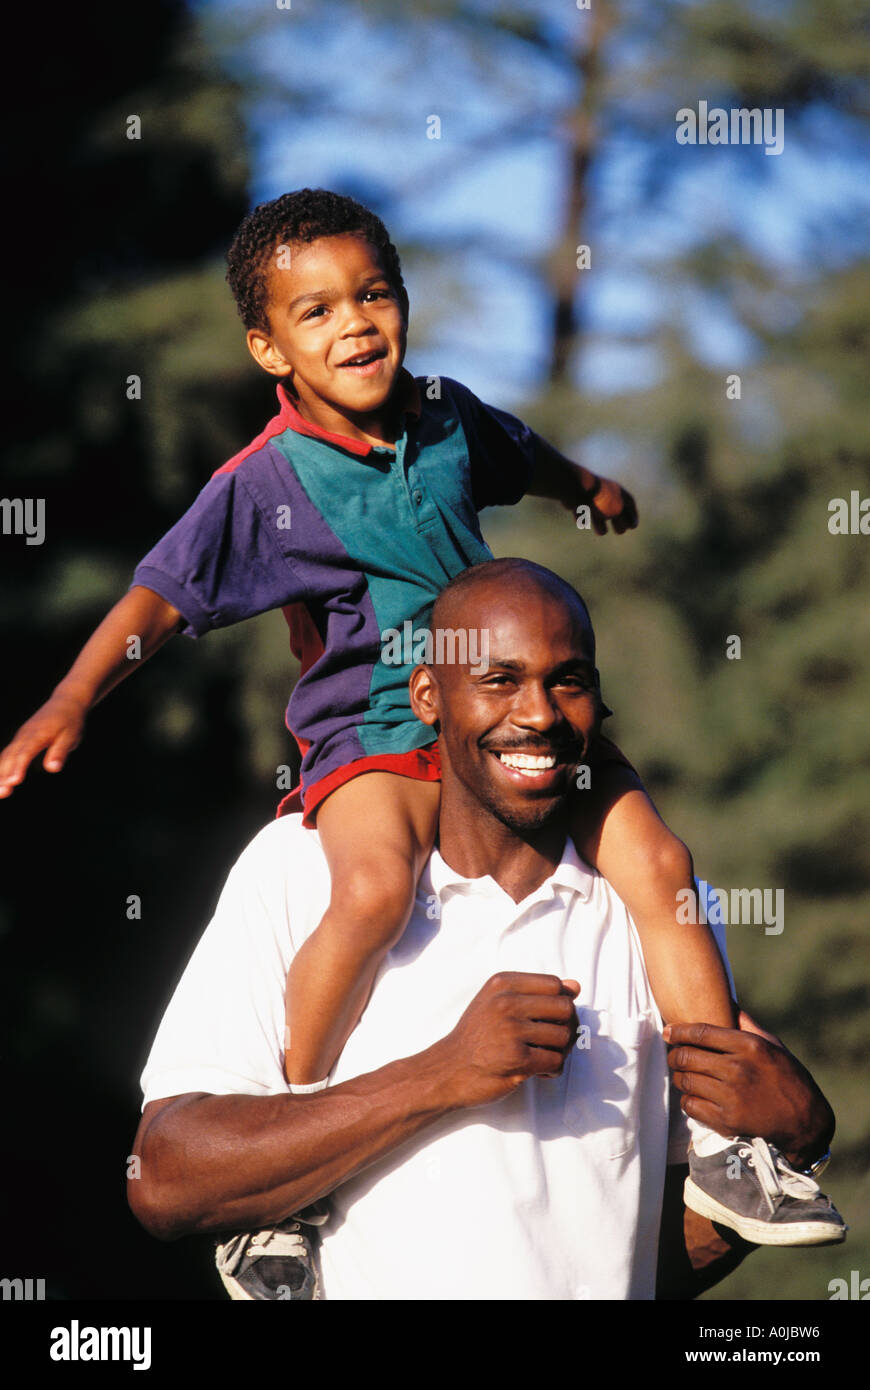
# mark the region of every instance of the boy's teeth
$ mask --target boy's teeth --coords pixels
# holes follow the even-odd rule
[[[499,759],[505,765],[518,770],[548,770],[556,766],[556,759],[554,755],[539,756],[511,753],[499,753]]]

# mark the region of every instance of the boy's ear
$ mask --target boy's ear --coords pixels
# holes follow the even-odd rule
[[[274,376],[284,377],[288,376],[292,369],[290,364],[276,346],[269,334],[260,329],[255,328],[248,330],[246,337],[247,346],[252,356],[259,366]]]
[[[415,668],[411,675],[409,683],[409,692],[411,708],[416,717],[425,725],[432,726],[437,724],[439,717],[439,695],[437,682],[431,667],[421,664]]]

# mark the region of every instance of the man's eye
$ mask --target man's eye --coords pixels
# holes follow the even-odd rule
[[[326,312],[326,306],[322,305],[317,305],[306,313],[303,317],[303,321],[320,315]]]
[[[390,292],[383,289],[367,290],[363,296],[364,299],[373,298],[385,299],[390,298]]]

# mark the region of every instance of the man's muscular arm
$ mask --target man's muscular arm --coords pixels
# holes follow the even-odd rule
[[[278,1222],[327,1193],[447,1113],[490,1103],[513,1091],[531,1076],[558,1074],[576,1037],[575,982],[533,974],[500,974],[489,979],[450,1034],[425,1051],[324,1091],[306,1095],[253,1096],[190,1094],[156,1101],[146,1106],[132,1150],[141,1158],[141,1176],[128,1181],[128,1198],[134,1214],[150,1233],[166,1240],[192,1233],[255,1229]]]
[[[775,1036],[764,1031],[742,1010],[737,1031],[700,1024],[673,1025],[665,1030],[674,1082],[683,1093],[682,1108],[687,1114],[723,1135],[757,1135],[773,1143],[797,1167],[809,1166],[829,1149],[835,1122],[831,1107],[808,1071]],[[737,1234],[694,1213],[683,1206],[682,1189],[687,1167],[668,1168],[661,1226],[657,1297],[665,1300],[692,1299],[727,1276],[756,1246],[742,1240]]]

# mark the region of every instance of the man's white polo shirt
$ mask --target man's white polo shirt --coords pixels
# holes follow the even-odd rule
[[[333,1084],[418,1052],[448,1033],[488,978],[499,971],[539,972],[580,980],[580,1035],[560,1078],[532,1079],[498,1103],[452,1114],[335,1191],[320,1250],[324,1296],[330,1299],[648,1299],[653,1298],[659,1221],[668,1139],[668,1078],[660,1025],[633,923],[606,881],[579,860],[569,839],[558,870],[535,892],[518,905],[490,878],[464,880],[435,851],[422,878],[412,919],[378,975],[369,1005],[331,1076]],[[261,832],[241,856],[164,1016],[142,1078],[145,1102],[189,1092],[273,1094],[287,1091],[282,1069],[284,981],[292,956],[319,921],[329,899],[329,875],[316,833],[302,828],[300,817],[284,817]]]

